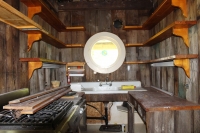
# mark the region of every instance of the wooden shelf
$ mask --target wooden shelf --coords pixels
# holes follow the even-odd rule
[[[126,30],[150,30],[152,28],[165,17],[170,13],[176,8],[177,8],[177,7],[181,9],[184,16],[187,17],[188,13],[187,12],[187,5],[186,0],[164,0],[160,5],[152,14],[146,21],[142,26],[124,26],[123,29]]]
[[[30,48],[31,50],[33,44],[35,41],[39,41],[41,40],[49,44],[58,48],[67,48],[67,46],[62,42],[47,32],[46,32],[39,30],[21,30],[24,32],[28,34],[27,44],[28,46],[28,51],[30,51]]]
[[[85,69],[84,68],[85,62],[69,62],[71,63],[67,63],[66,66],[66,70],[67,74],[65,75],[69,76],[67,75],[72,76],[84,76],[84,73]]]
[[[71,48],[80,47],[84,47],[84,45],[70,44],[65,44],[53,36],[43,29],[42,28],[42,27],[26,16],[5,2],[4,1],[0,1],[0,13],[1,11],[0,17],[0,21],[1,21],[18,29],[28,34],[28,41],[27,43],[28,47],[28,51],[30,50],[33,44],[33,42],[42,40],[49,44],[58,48]],[[82,30],[85,28],[83,27],[66,27],[69,29],[67,29],[68,31],[81,29]]]
[[[67,63],[54,60],[50,60],[42,58],[20,58],[20,61],[23,62],[28,62],[28,73],[29,71],[28,76],[29,80],[30,79],[32,75],[34,70],[41,68],[56,68],[60,66],[58,65],[66,65]],[[55,66],[56,65],[58,66]]]
[[[4,1],[0,1],[0,21],[1,21],[14,27],[18,29],[38,29],[42,30],[42,27],[26,16],[11,6],[5,2]]]
[[[187,55],[174,55],[170,56],[157,59],[152,60],[140,61],[124,62],[124,64],[146,64],[160,62],[173,61],[173,62],[175,66],[183,68],[187,76],[190,77],[190,66],[189,59],[198,58],[198,54],[191,54]]]
[[[151,46],[168,38],[172,36],[173,35],[181,37],[186,45],[187,46],[189,47],[189,43],[188,30],[189,28],[197,23],[196,21],[175,21],[175,22],[171,24],[155,35],[145,42],[140,44],[126,44],[125,46],[129,47],[134,46]]]
[[[79,26],[75,27],[66,27],[58,18],[55,13],[50,10],[43,1],[44,0],[19,0],[23,3],[28,7],[28,16],[31,20],[33,16],[37,14],[38,15],[53,27],[58,31],[60,32],[67,31],[75,31],[84,30],[86,29],[82,26],[78,27]]]

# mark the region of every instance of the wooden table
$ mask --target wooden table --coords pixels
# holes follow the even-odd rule
[[[130,91],[128,97],[128,101],[133,104],[135,109],[141,117],[145,124],[146,124],[147,132],[148,133],[191,133],[193,129],[192,125],[193,123],[193,116],[194,110],[200,110],[200,105],[195,103],[190,102],[184,99],[179,98],[174,96],[171,96],[160,91],[152,88],[144,88],[148,90],[146,91],[141,91],[143,92],[135,91]]]

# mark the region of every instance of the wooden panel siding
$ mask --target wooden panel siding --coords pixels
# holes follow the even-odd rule
[[[140,43],[146,41],[167,26],[175,21],[193,21],[197,20],[197,24],[190,28],[189,29],[189,40],[190,47],[186,47],[181,37],[172,36],[161,42],[149,47],[126,47],[126,56],[125,61],[127,62],[135,60],[149,60],[156,59],[173,55],[186,54],[199,54],[200,33],[199,8],[200,0],[187,0],[188,15],[187,19],[182,15],[182,11],[178,8],[173,11],[163,19],[154,27],[150,30],[134,30],[126,31],[121,28],[117,29],[113,27],[113,21],[117,19],[122,20],[124,25],[142,25],[147,20],[150,15],[148,14],[149,10],[99,10],[97,9],[93,10],[75,11],[77,10],[59,12],[59,19],[67,26],[80,26],[84,25],[86,31],[78,31],[58,32],[36,14],[32,19],[44,29],[56,38],[57,38],[66,44],[85,44],[90,37],[96,33],[105,31],[113,33],[119,36],[125,44],[134,43]],[[59,49],[43,41],[35,42],[31,50],[27,53],[27,34],[24,33],[10,26],[0,22],[0,93],[8,92],[14,90],[22,88],[30,88],[30,95],[41,91],[51,86],[51,80],[60,80],[62,85],[66,85],[65,68],[55,69],[39,69],[34,72],[32,78],[28,81],[28,67],[26,62],[20,62],[18,58],[43,58],[65,62],[80,61],[84,62],[83,48],[71,48]],[[196,103],[200,103],[200,94],[199,87],[200,83],[199,72],[200,65],[198,63],[200,58],[190,60],[190,79],[186,76],[182,68],[172,67],[157,67],[153,68],[146,64],[138,64],[130,65],[130,70],[127,72],[127,64],[123,64],[118,70],[110,74],[95,74],[86,64],[85,66],[86,72],[84,77],[75,77],[71,79],[72,82],[95,81],[99,80],[103,82],[108,75],[109,80],[117,81],[140,80],[143,86],[147,87],[151,85],[169,92],[173,93],[174,95]],[[166,113],[169,117],[163,117],[163,121],[166,119],[175,120],[175,126],[176,132],[183,132],[183,130],[188,132],[200,133],[200,124],[200,111],[184,112]],[[4,0],[9,4],[27,16],[27,7],[18,0]],[[157,113],[152,120],[155,120],[156,126],[160,127],[158,120],[162,119],[163,113]],[[155,7],[157,7],[164,0],[153,0]],[[188,122],[188,127],[182,127],[182,122]],[[97,107],[102,107],[102,104],[97,103]],[[170,124],[163,128],[170,128]],[[184,119],[180,118],[185,115]]]

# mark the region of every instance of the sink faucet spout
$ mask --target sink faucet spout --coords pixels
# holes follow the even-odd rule
[[[109,84],[108,77],[106,77],[104,85],[101,81],[99,85],[99,86],[106,85],[112,86],[112,82],[111,80]]]

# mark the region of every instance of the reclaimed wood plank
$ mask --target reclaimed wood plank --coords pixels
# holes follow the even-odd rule
[[[65,91],[67,90],[64,88],[61,89],[50,93],[49,93],[42,95],[39,96],[35,98],[27,99],[26,101],[22,101],[19,103],[10,103],[7,105],[3,106],[4,109],[9,109],[24,110],[31,110],[40,105],[41,103],[51,100],[51,98],[64,92]]]
[[[189,110],[178,110],[180,111],[175,111],[175,127],[176,127],[174,132],[176,133],[179,132],[184,132],[189,133],[194,132],[193,129],[192,125],[194,124],[192,119],[192,115],[193,111],[191,110],[187,111]],[[187,122],[182,122],[186,120],[187,120]]]
[[[176,59],[188,59],[197,58],[198,55],[196,54],[190,54],[186,55],[174,55],[166,57],[164,57],[156,59],[143,61],[138,61],[124,62],[126,64],[140,64],[153,63],[166,61],[170,61]]]
[[[27,28],[37,28],[42,29],[42,27],[26,16],[8,4],[6,2],[2,1],[0,3],[0,12],[3,12],[0,15],[1,21],[7,24],[11,25],[16,28],[18,29]]]
[[[179,7],[182,11],[184,16],[187,17],[188,13],[187,15],[186,0],[182,0],[181,2],[177,0],[164,0],[159,6],[145,22],[145,23],[141,25],[143,26],[124,26],[124,29],[127,30],[133,30],[131,29],[140,30],[148,30],[152,28],[159,22],[175,9],[177,7]]]
[[[146,87],[147,91],[139,92],[135,92],[131,91],[127,94],[130,94],[137,102],[141,104],[142,108],[147,112],[160,111],[179,110],[198,110],[200,109],[200,105],[192,102],[190,102],[184,99],[178,98],[177,97],[168,95],[161,92],[157,90],[151,88],[147,88]]]
[[[71,90],[67,90],[62,93],[55,96],[49,100],[45,102],[43,102],[38,106],[31,110],[23,110],[22,109],[21,114],[33,114],[39,110],[46,106],[50,103],[60,98],[64,95],[70,91]]]
[[[165,111],[163,112],[158,111],[154,112],[148,112],[147,115],[147,123],[146,121],[147,127],[147,132],[150,133],[161,133],[159,132],[166,133],[175,133],[174,130],[175,126],[174,119],[174,111]],[[154,123],[154,126],[152,126],[152,123]]]
[[[64,86],[56,88],[46,91],[31,95],[23,98],[17,99],[10,101],[9,100],[9,104],[11,104],[23,102],[29,100],[33,98],[36,98],[43,95],[54,92],[63,88],[69,87],[69,85],[65,86]]]

